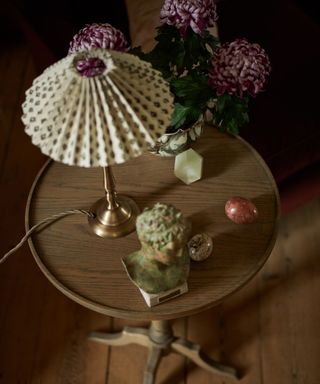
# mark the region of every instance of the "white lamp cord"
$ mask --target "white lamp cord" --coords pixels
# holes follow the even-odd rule
[[[31,229],[27,231],[25,235],[18,244],[3,256],[0,260],[0,264],[2,264],[6,259],[20,248],[27,240],[31,235],[42,227],[46,226],[46,224],[50,224],[66,216],[73,214],[81,214],[85,215],[89,217],[94,217],[93,213],[89,211],[78,209],[73,209],[75,210],[70,210],[62,212],[61,213],[50,216],[42,220],[31,228]]]

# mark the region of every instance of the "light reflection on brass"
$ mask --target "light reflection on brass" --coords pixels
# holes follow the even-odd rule
[[[130,197],[122,195],[118,195],[115,189],[115,181],[110,167],[103,168],[104,174],[104,180],[105,196],[96,202],[95,202],[90,211],[96,216],[88,219],[90,226],[94,233],[101,237],[108,238],[113,238],[122,237],[134,231],[136,224],[136,218],[140,211],[138,206]]]

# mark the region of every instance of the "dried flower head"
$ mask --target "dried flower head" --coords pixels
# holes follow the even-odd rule
[[[82,29],[75,35],[70,43],[69,54],[77,52],[89,50],[92,48],[101,48],[114,50],[119,51],[126,51],[128,47],[128,43],[123,33],[119,30],[107,23],[96,23],[87,25]]]
[[[88,57],[90,58],[84,58],[77,61],[76,66],[77,70],[80,74],[82,76],[86,77],[90,77],[97,76],[103,73],[106,67],[104,63],[101,59],[93,57]]]
[[[166,0],[161,10],[160,17],[162,25],[163,24],[173,25],[180,29],[181,34],[185,35],[188,27],[190,26],[194,32],[202,36],[203,36],[206,28],[212,26],[217,19],[216,6],[213,0]]]
[[[212,66],[209,73],[209,81],[211,86],[216,89],[218,96],[225,93],[242,97],[244,92],[248,92],[251,96],[255,96],[264,88],[271,70],[270,62],[265,50],[258,45],[249,43],[246,39],[242,38],[229,43],[223,44],[212,60]]]

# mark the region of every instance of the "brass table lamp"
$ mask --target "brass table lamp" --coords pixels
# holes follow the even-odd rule
[[[95,214],[94,217],[88,217],[89,224],[94,232],[101,237],[121,237],[134,231],[136,223],[136,219],[140,211],[138,206],[134,200],[127,196],[117,194],[115,190],[115,184],[112,172],[110,167],[103,168],[104,180],[105,196],[94,203],[90,210]]]
[[[86,167],[103,167],[105,196],[92,205],[91,211],[94,215],[89,221],[89,225],[96,234],[102,237],[121,237],[135,230],[135,219],[139,212],[137,204],[130,198],[116,193],[114,180],[110,166],[125,162],[140,155],[154,145],[170,124],[173,108],[172,104],[173,98],[170,92],[168,83],[163,80],[161,73],[153,69],[151,65],[130,54],[98,48],[70,55],[49,67],[36,79],[26,93],[26,99],[23,105],[23,119],[26,133],[31,136],[33,144],[39,146],[42,152],[55,160],[65,164]]]

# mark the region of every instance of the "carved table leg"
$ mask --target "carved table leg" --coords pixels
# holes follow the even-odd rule
[[[215,361],[202,351],[200,345],[191,342],[183,338],[179,338],[172,342],[171,347],[173,351],[182,355],[190,359],[199,366],[216,374],[230,376],[234,378],[239,378],[238,372],[234,368],[220,364],[220,363]]]
[[[173,335],[172,328],[169,321],[163,321],[152,321],[149,328],[149,338],[151,347],[149,351],[147,365],[144,376],[144,380],[143,384],[152,384],[155,382],[156,372],[162,356],[170,352],[170,345],[173,340]]]
[[[173,336],[172,328],[169,321],[163,320],[151,321],[150,329],[125,327],[122,332],[112,334],[106,333],[94,332],[89,335],[90,339],[107,345],[116,346],[121,346],[129,344],[138,344],[149,348],[149,352],[146,370],[144,374],[144,384],[154,384],[157,369],[161,359],[165,355],[171,352],[175,352],[187,357],[201,367],[219,375],[223,375],[235,378],[239,378],[238,372],[234,368],[223,365],[213,360],[202,351],[199,345],[191,342],[183,338],[177,338]]]
[[[154,384],[155,381],[156,371],[160,362],[162,355],[163,350],[161,348],[153,346],[149,351],[148,359],[146,368],[144,374],[144,379],[143,384]]]
[[[147,329],[141,328],[124,327],[123,331],[118,333],[113,333],[93,332],[89,335],[89,339],[98,342],[108,345],[115,346],[122,346],[130,344],[139,344],[147,347],[150,345],[150,341]]]

